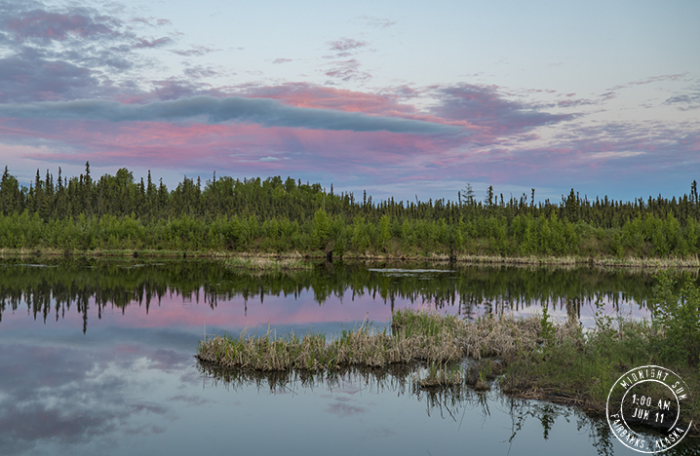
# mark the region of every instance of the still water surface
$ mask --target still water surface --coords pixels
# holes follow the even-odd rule
[[[570,408],[534,401],[515,400],[493,391],[483,396],[465,388],[458,393],[427,393],[413,389],[407,368],[384,373],[352,371],[331,378],[290,376],[283,378],[214,372],[199,364],[193,357],[198,341],[206,335],[274,330],[278,333],[316,331],[334,334],[370,319],[378,328],[390,323],[392,310],[402,308],[430,308],[471,318],[490,312],[522,316],[538,312],[544,302],[559,319],[576,312],[585,326],[592,326],[596,300],[605,304],[608,312],[638,318],[649,316],[644,306],[654,281],[649,273],[576,269],[536,269],[337,264],[318,265],[314,271],[255,275],[228,270],[214,261],[36,260],[6,261],[0,267],[0,455],[32,455],[349,454],[437,455],[441,454],[558,455],[634,454],[611,437],[606,422],[589,418]],[[674,454],[696,454],[695,447],[687,445]]]

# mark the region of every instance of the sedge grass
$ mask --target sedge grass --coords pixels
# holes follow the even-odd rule
[[[460,387],[463,383],[463,378],[461,370],[458,365],[449,366],[446,364],[431,362],[423,376],[420,371],[413,375],[413,380],[416,386],[420,388],[455,387]]]
[[[344,331],[339,338],[327,342],[325,336],[320,334],[294,335],[279,337],[270,332],[260,337],[240,335],[237,339],[229,336],[217,337],[200,343],[197,356],[200,360],[212,362],[226,368],[244,368],[265,371],[283,371],[293,369],[299,369],[311,371],[334,370],[342,367],[357,366],[376,368],[384,368],[391,364],[400,363],[408,363],[419,360],[453,361],[459,359],[462,355],[460,348],[446,333],[430,337],[392,337],[385,331],[380,332],[372,330],[367,323],[356,329]]]
[[[537,347],[539,327],[528,320],[517,321],[508,317],[488,317],[472,322],[453,316],[447,316],[428,311],[401,310],[394,314],[391,334],[385,329],[379,332],[366,323],[355,329],[344,331],[337,339],[327,340],[323,334],[290,335],[281,337],[269,331],[263,336],[246,336],[245,332],[236,338],[229,335],[216,337],[200,342],[197,353],[199,360],[214,363],[225,368],[242,368],[263,371],[283,371],[293,369],[301,369],[310,371],[335,370],[342,367],[355,366],[382,368],[399,363],[405,364],[420,361],[431,363],[446,363],[460,360],[466,356],[477,359],[486,356],[505,357],[515,355],[519,350]]]

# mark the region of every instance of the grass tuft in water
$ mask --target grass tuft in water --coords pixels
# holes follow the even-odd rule
[[[413,375],[413,380],[415,385],[420,388],[453,387],[460,387],[463,383],[463,377],[459,365],[452,364],[450,367],[445,363],[441,363],[431,362],[423,375],[419,372]]]

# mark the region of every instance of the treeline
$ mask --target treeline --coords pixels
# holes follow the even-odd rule
[[[396,201],[392,198],[375,203],[365,192],[360,200],[351,192],[336,193],[319,185],[277,177],[239,180],[215,175],[204,183],[186,177],[171,191],[161,181],[154,183],[149,172],[147,180],[134,181],[133,173],[122,167],[112,176],[108,174],[93,180],[88,162],[84,173],[76,177],[63,177],[60,168],[56,178],[48,171],[43,175],[38,171],[30,188],[22,187],[6,166],[0,182],[0,248],[79,250],[104,249],[291,252],[333,251],[337,254],[363,254],[422,255],[431,253],[524,256],[547,256],[678,257],[695,257],[700,249],[700,205],[696,182],[692,183],[689,194],[669,199],[661,197],[626,201],[581,197],[573,190],[559,202],[535,202],[535,192],[505,199],[490,186],[484,201],[478,201],[470,185],[457,192],[457,200]]]

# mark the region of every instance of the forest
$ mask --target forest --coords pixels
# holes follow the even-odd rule
[[[436,254],[457,258],[464,256],[615,258],[697,258],[700,241],[700,203],[695,180],[688,193],[671,199],[651,196],[628,201],[582,197],[573,189],[556,202],[535,200],[535,191],[506,199],[490,186],[484,199],[477,198],[470,184],[455,190],[456,200],[375,201],[365,193],[358,199],[352,192],[335,193],[333,188],[282,177],[239,179],[214,174],[205,182],[186,177],[171,190],[160,179],[154,183],[149,172],[146,180],[135,181],[132,171],[124,168],[93,180],[88,162],[82,175],[70,177],[37,171],[34,182],[27,189],[5,167],[0,184],[0,248],[7,252],[29,250],[71,253],[101,251],[295,253],[315,255],[331,253],[337,257],[389,256],[398,257],[424,257]]]

